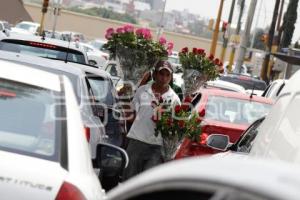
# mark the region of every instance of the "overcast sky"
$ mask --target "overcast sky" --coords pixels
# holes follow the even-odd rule
[[[212,18],[216,18],[220,2],[220,0],[167,0],[166,10],[173,10],[171,9],[179,10],[188,9],[192,13],[198,14],[203,17]],[[255,16],[252,27],[253,29],[258,23],[258,27],[265,27],[270,25],[273,13],[274,5],[276,0],[257,0],[257,3]],[[232,0],[224,0],[224,7],[222,15],[222,20],[227,21],[229,14]],[[294,33],[294,40],[295,40],[300,38],[300,24],[296,25],[296,29]],[[236,23],[238,16],[239,12],[239,8],[236,4],[234,14],[233,23]],[[252,0],[246,0],[246,7],[245,11],[248,11],[249,5]],[[299,22],[300,10],[298,7],[298,20]],[[243,21],[245,22],[246,18],[246,12],[245,12]],[[288,0],[285,0],[286,4],[285,5],[285,10]],[[257,23],[257,16],[259,20]],[[236,0],[237,2],[240,0]]]

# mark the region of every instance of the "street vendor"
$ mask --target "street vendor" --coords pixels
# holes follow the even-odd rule
[[[128,145],[126,150],[129,157],[129,165],[125,170],[123,176],[123,180],[126,180],[144,171],[161,163],[162,162],[161,153],[162,140],[161,136],[156,137],[154,133],[155,131],[155,124],[151,119],[154,112],[153,102],[157,102],[161,100],[171,102],[172,105],[180,104],[180,99],[174,91],[169,85],[172,79],[173,70],[171,64],[167,61],[160,61],[155,64],[153,75],[154,82],[151,82],[138,88],[132,102],[133,109],[135,110],[134,119],[132,126],[127,136],[128,138]]]

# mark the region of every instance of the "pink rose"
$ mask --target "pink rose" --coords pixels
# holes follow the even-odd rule
[[[140,28],[136,30],[136,35],[143,36],[143,30],[144,29]]]
[[[144,30],[143,28],[143,37],[146,39],[152,39],[152,37],[151,33],[149,29],[145,28]]]
[[[165,38],[164,37],[160,37],[159,39],[159,43],[162,45],[165,45],[167,42]]]
[[[112,28],[110,28],[106,30],[105,38],[109,40],[110,38],[111,40],[113,33],[114,35],[114,29]]]
[[[113,28],[109,28],[106,30],[106,34],[113,34],[114,33],[114,29]]]
[[[124,29],[125,32],[132,33],[134,32],[134,27],[132,25],[128,24],[129,25],[125,25],[123,29]]]
[[[124,29],[121,27],[119,28],[118,29],[117,27],[116,32],[120,34],[123,33],[124,33]]]
[[[167,49],[171,51],[174,47],[174,44],[171,42],[169,42],[167,46]]]

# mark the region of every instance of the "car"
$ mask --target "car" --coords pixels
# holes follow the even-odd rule
[[[99,67],[99,68],[103,68],[108,60],[109,56],[109,54],[101,51],[97,49],[91,45],[86,43],[80,43],[80,44],[84,49],[87,54],[88,59],[88,63],[91,65],[93,65]]]
[[[81,69],[85,74],[86,80],[89,86],[90,90],[89,94],[93,100],[92,105],[94,115],[100,118],[102,122],[105,127],[106,138],[106,142],[114,145],[123,148],[125,144],[125,138],[127,134],[127,124],[124,118],[124,112],[119,101],[117,97],[117,92],[115,88],[110,75],[106,71],[96,68],[88,66],[72,63],[67,64],[67,65]]]
[[[66,63],[62,62],[55,61],[43,58],[36,57],[8,52],[0,51],[0,58],[6,60],[25,63],[33,68],[34,68],[50,72],[56,74],[61,74],[66,76],[70,79],[78,102],[82,120],[84,125],[84,129],[86,134],[89,141],[91,155],[92,159],[96,159],[96,151],[97,145],[101,142],[105,142],[106,136],[104,126],[98,117],[94,116],[93,112],[93,108],[89,98],[89,88],[86,81],[85,77],[85,73],[81,70],[77,68],[68,66]]]
[[[267,86],[265,82],[263,80],[259,80],[253,77],[245,75],[239,74],[228,74],[226,75],[221,75],[219,78],[219,80],[225,81],[237,84],[245,88],[245,90],[247,90],[251,92],[249,93],[253,93],[254,89],[257,92],[261,93],[265,90]],[[258,96],[260,96],[259,94]]]
[[[50,59],[62,60],[68,62],[72,62],[84,64],[87,64],[88,62],[87,56],[84,50],[79,44],[72,42],[67,42],[50,38],[35,36],[30,35],[10,34],[10,36],[0,40],[0,50],[8,51],[18,53],[29,55],[33,55],[35,56],[42,57]]]
[[[124,74],[122,70],[118,61],[109,60],[105,65],[103,69],[110,74],[114,84],[118,92],[124,85]]]
[[[60,31],[61,37],[61,39],[65,41],[80,42],[85,42],[85,38],[83,34],[78,32],[66,31],[62,31],[61,33]]]
[[[278,161],[272,161],[260,159],[242,159],[233,155],[222,159],[210,157],[200,158],[189,158],[176,161],[172,161],[149,170],[125,182],[108,193],[107,200],[164,200],[166,199],[179,200],[185,199],[190,200],[251,200],[299,200],[300,192],[297,186],[300,181],[300,176],[299,167],[291,164]]]
[[[249,153],[252,147],[253,143],[254,140],[257,135],[259,127],[264,120],[265,116],[261,118],[260,118],[255,121],[248,127],[246,131],[244,131],[238,140],[234,143],[230,143],[228,135],[218,134],[212,134],[207,137],[206,141],[206,145],[214,149],[216,149],[222,151],[227,151],[225,155],[229,153],[236,152],[247,154]]]
[[[265,90],[262,95],[263,97],[270,98],[274,100],[278,99],[277,98],[280,94],[282,90],[288,82],[288,80],[283,79],[279,79],[272,82],[272,83],[268,85],[268,86]]]
[[[94,40],[93,40],[88,43],[93,46],[97,49],[101,51],[107,52],[103,47],[103,45],[107,43],[107,41],[108,40],[99,38]]]
[[[281,92],[276,101],[263,123],[261,124],[256,137],[253,143],[252,149],[249,153],[249,156],[254,157],[271,160],[281,160],[292,163],[296,164],[300,163],[299,151],[300,147],[300,142],[299,132],[300,126],[298,114],[300,103],[299,99],[300,90],[298,85],[300,84],[300,71],[297,71],[289,80]]]
[[[241,86],[237,84],[221,80],[217,79],[218,80],[208,81],[206,82],[203,87],[206,88],[218,88],[223,90],[232,91],[236,92],[243,93],[245,94],[246,92],[245,88],[244,88]]]
[[[194,96],[192,104],[195,107],[192,109],[199,113],[199,115],[202,119],[201,126],[202,136],[200,142],[193,142],[187,139],[184,139],[177,152],[175,158],[177,159],[190,156],[197,156],[218,153],[219,151],[206,145],[206,136],[213,134],[219,134],[228,135],[231,143],[235,143],[240,137],[242,133],[246,130],[249,125],[257,119],[267,114],[271,108],[273,103],[272,100],[257,96],[252,96],[240,93],[221,90],[219,89],[200,89]]]
[[[38,31],[40,27],[40,24],[38,23],[36,23],[28,21],[23,21],[18,23],[17,22],[16,26],[11,28],[11,32],[14,33],[24,34],[31,35],[35,35]]]
[[[77,102],[71,83],[66,76],[54,74],[37,69],[34,69],[26,64],[0,60],[1,67],[0,72],[0,114],[0,156],[2,160],[0,168],[0,188],[2,197],[13,200],[20,199],[30,199],[34,200],[43,199],[54,199],[58,200],[65,199],[90,199],[103,200],[105,197],[105,193],[100,184],[98,178],[94,172],[87,141],[81,120]],[[117,148],[100,143],[97,147],[97,157],[94,165],[105,171],[109,169],[111,173],[124,168],[128,159],[125,152]],[[108,163],[115,163],[113,166]]]

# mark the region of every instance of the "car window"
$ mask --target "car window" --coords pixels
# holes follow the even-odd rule
[[[68,61],[82,64],[86,64],[84,54],[79,51],[74,50],[65,48],[61,48],[57,46],[54,45],[35,42],[22,41],[12,40],[2,40],[0,43],[0,50],[8,51],[18,53],[35,56],[47,58],[51,59],[66,60],[66,56]]]
[[[226,81],[237,84],[243,87],[247,90],[253,89],[256,90],[265,90],[267,86],[265,82],[263,81],[258,80],[251,78],[253,77],[241,76],[220,76],[220,80]]]
[[[257,119],[262,117],[267,114],[271,107],[271,105],[269,104],[234,98],[219,96],[210,95],[207,103],[205,109],[205,119],[209,119],[223,122],[249,125]]]
[[[59,156],[61,129],[62,120],[56,120],[57,118],[61,118],[61,112],[65,109],[59,100],[61,93],[54,91],[4,79],[0,79],[0,149],[6,151],[52,160],[58,160]]]
[[[92,75],[88,74],[88,80],[93,92],[95,100],[99,103],[103,103],[107,105],[113,105],[115,102],[113,96],[113,87],[109,79],[105,79],[101,77],[96,77]]]

